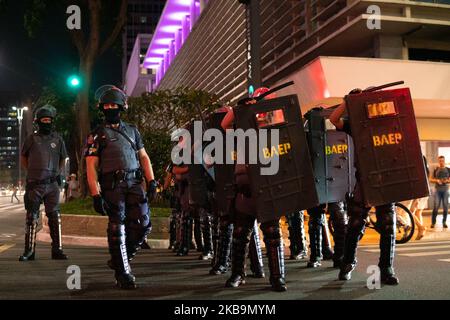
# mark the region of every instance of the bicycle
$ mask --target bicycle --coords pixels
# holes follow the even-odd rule
[[[396,244],[402,244],[406,243],[411,240],[414,234],[415,228],[415,223],[413,215],[407,207],[400,203],[395,203],[396,219]],[[373,229],[380,233],[380,232],[377,226],[376,219],[375,208],[373,207],[370,211],[366,223],[366,227]],[[330,218],[328,222],[330,233],[334,236],[334,231],[331,220]]]

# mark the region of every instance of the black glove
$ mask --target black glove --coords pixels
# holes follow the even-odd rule
[[[156,188],[157,190],[157,184],[155,180],[152,180],[148,182],[147,189],[147,195],[148,201],[149,203],[153,201],[155,198],[157,193]]]
[[[104,205],[104,201],[101,196],[102,195],[96,195],[94,196],[93,197],[93,206],[95,211],[103,216],[106,215],[106,211]]]

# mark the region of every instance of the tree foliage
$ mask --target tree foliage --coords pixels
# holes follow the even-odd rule
[[[129,111],[125,114],[124,119],[128,122],[137,125],[143,137],[146,149],[151,158],[156,177],[161,179],[164,175],[165,166],[170,162],[171,149],[173,145],[170,135],[173,130],[183,126],[193,119],[201,120],[200,109],[205,115],[220,107],[220,103],[217,97],[205,91],[186,88],[178,88],[173,90],[162,90],[151,93],[144,93],[141,97],[129,98]]]

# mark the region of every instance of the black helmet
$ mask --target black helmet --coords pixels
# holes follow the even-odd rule
[[[116,104],[120,106],[122,110],[126,110],[128,108],[127,101],[127,97],[125,93],[121,90],[118,88],[114,86],[106,85],[108,86],[103,86],[98,89],[96,93],[96,97],[98,100],[98,105],[100,109],[102,109],[104,104],[107,104],[111,103]]]
[[[358,94],[362,93],[362,89],[358,88],[354,88],[356,89],[352,89],[349,93],[349,95],[354,94]]]
[[[50,105],[44,105],[36,110],[35,115],[35,120],[38,120],[42,118],[48,117],[52,118],[52,119],[56,117],[56,108]]]

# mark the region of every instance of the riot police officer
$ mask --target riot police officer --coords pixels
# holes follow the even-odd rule
[[[59,134],[54,131],[54,120],[56,116],[56,109],[48,104],[36,110],[35,121],[38,127],[38,131],[26,137],[21,153],[21,165],[27,170],[26,187],[24,198],[26,214],[25,250],[19,261],[27,261],[35,259],[36,234],[39,217],[39,212],[40,204],[44,203],[46,214],[48,218],[48,224],[52,241],[52,259],[66,260],[67,256],[63,253],[61,235],[61,222],[59,204],[60,191],[59,186],[60,180],[60,172],[64,165],[67,154],[64,142]]]
[[[288,223],[288,227],[290,244],[289,249],[290,247],[290,260],[301,260],[306,258],[308,253],[306,242],[304,223],[304,214],[303,210],[298,212],[285,215]]]
[[[121,120],[121,112],[128,108],[126,96],[121,90],[113,86],[103,87],[97,91],[98,101],[98,106],[105,116],[105,122],[97,127],[88,138],[86,152],[87,175],[89,187],[93,199],[95,211],[102,214],[107,213],[109,218],[107,233],[109,250],[112,259],[108,261],[108,266],[115,271],[115,278],[119,288],[128,289],[136,289],[135,278],[131,272],[129,262],[136,254],[151,230],[151,225],[148,202],[152,201],[156,194],[156,184],[150,159],[145,150],[141,136],[137,128]],[[144,177],[147,183],[147,195],[142,185]]]
[[[309,226],[310,243],[311,251],[310,260],[307,266],[311,268],[317,267],[321,265],[321,260],[327,260],[329,257],[333,259],[333,267],[337,268],[341,266],[343,255],[345,239],[347,231],[347,222],[348,224],[347,214],[344,208],[344,203],[341,201],[326,204],[322,204],[314,208],[308,210],[310,215]],[[330,239],[324,239],[329,237],[327,233],[325,211],[326,207],[327,207],[334,230],[334,251],[329,247]],[[325,249],[330,252],[326,254]]]
[[[368,215],[370,208],[364,206],[361,189],[361,182],[357,171],[356,176],[356,183],[353,194],[349,196],[347,201],[348,211],[350,218],[345,244],[343,259],[339,275],[339,280],[350,280],[352,271],[355,269],[357,263],[356,256],[357,245],[364,233],[365,229],[365,221]],[[381,282],[388,285],[397,285],[399,281],[394,272],[393,263],[395,251],[395,212],[393,203],[376,206],[376,214],[378,227],[380,231],[380,255],[379,264],[381,275]],[[344,98],[344,102],[336,108],[330,116],[330,120],[338,130],[342,130],[351,136],[352,133],[348,119],[341,118],[347,107]],[[354,89],[348,94],[358,94],[363,91],[360,89]],[[354,158],[358,157],[357,153]]]
[[[164,179],[163,192],[164,197],[170,202],[171,213],[169,227],[169,245],[168,249],[171,250],[175,249],[177,242],[177,220],[180,209],[178,198],[175,195],[177,191],[177,186],[175,182],[174,183],[174,178],[172,172],[173,164],[171,163],[166,170],[166,175]]]
[[[226,282],[226,287],[237,287],[245,283],[245,257],[248,249],[250,237],[255,221],[256,205],[250,191],[249,179],[247,166],[242,164],[235,165],[235,180],[237,187],[234,209],[234,224],[232,254],[232,273],[230,277]],[[273,290],[279,292],[286,291],[284,260],[284,248],[279,219],[274,219],[263,223],[259,226],[263,232],[266,246],[270,273],[270,282]],[[234,112],[231,108],[221,123],[224,130],[231,127],[234,120]],[[256,97],[263,94],[269,90],[268,88],[258,88],[252,97]],[[256,103],[256,100],[247,100],[246,104]]]

